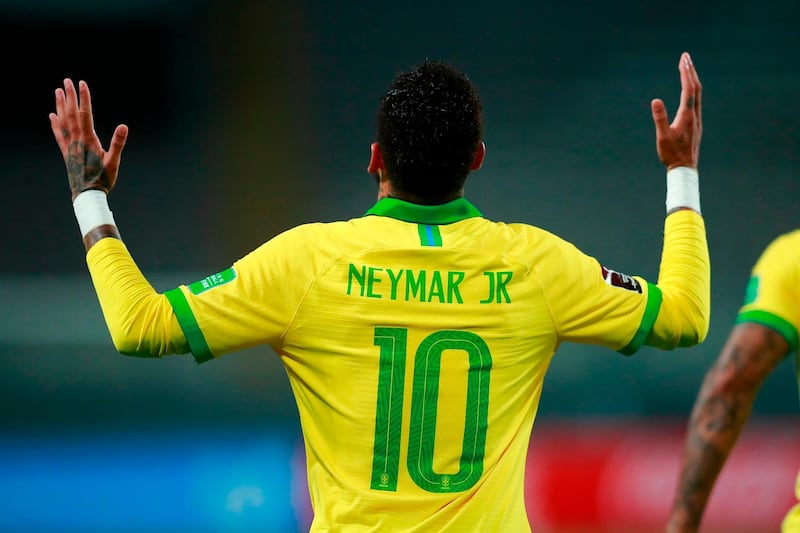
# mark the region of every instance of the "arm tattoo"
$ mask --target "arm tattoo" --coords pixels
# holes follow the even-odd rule
[[[700,398],[691,418],[690,427],[684,457],[684,462],[676,505],[682,508],[688,525],[695,528],[699,527],[703,513],[715,482],[747,417],[745,411],[734,396],[713,395]],[[714,368],[707,379],[712,379],[713,374],[725,371]]]
[[[69,145],[66,164],[70,188],[74,195],[80,192],[83,181],[84,174],[83,155],[84,151],[82,142],[74,142]]]
[[[70,143],[68,150],[68,154],[66,163],[70,188],[74,197],[81,192],[91,189],[100,189],[108,192],[109,188],[109,180],[102,161],[102,155],[94,151],[87,149],[84,143],[78,141]]]
[[[760,325],[744,325],[736,328],[717,361],[707,373],[691,414],[683,457],[683,463],[672,513],[681,517],[683,526],[696,530],[699,526],[705,509],[715,483],[738,438],[750,416],[754,399],[763,381],[788,351],[788,346],[783,338],[773,330]]]

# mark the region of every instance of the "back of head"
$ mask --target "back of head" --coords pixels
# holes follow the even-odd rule
[[[441,62],[429,60],[412,70],[397,75],[380,103],[377,115],[377,141],[381,149],[385,166],[395,190],[411,195],[426,204],[437,204],[452,198],[461,191],[473,161],[482,136],[482,105],[474,85],[464,74]]]

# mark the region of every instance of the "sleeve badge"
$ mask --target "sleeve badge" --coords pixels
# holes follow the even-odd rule
[[[604,280],[608,285],[621,288],[642,294],[641,285],[632,277],[627,275],[607,268],[601,265],[602,276]]]

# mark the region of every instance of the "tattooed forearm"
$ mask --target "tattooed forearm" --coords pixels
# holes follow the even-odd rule
[[[676,510],[680,510],[684,515],[685,526],[698,529],[705,508],[712,491],[714,484],[750,413],[749,407],[740,395],[719,393],[714,392],[710,385],[716,381],[719,369],[712,369],[706,379],[705,394],[699,398],[690,421],[682,471],[675,503]]]
[[[714,365],[707,373],[691,414],[683,456],[683,462],[667,532],[693,533],[697,531],[714,485],[737,440],[750,416],[757,391],[766,378],[786,353],[788,347],[783,337],[768,328],[753,324],[745,324],[736,327]]]

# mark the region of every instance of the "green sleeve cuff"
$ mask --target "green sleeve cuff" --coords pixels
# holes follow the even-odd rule
[[[786,320],[772,313],[759,310],[751,310],[740,313],[737,317],[735,323],[738,324],[748,322],[757,323],[772,329],[784,337],[789,346],[789,353],[797,352],[799,342],[798,331],[796,327]]]
[[[644,343],[651,331],[653,327],[661,307],[662,299],[662,291],[655,285],[647,282],[648,291],[647,292],[647,303],[638,329],[629,344],[618,352],[627,356],[632,355],[638,351]]]
[[[170,303],[174,313],[189,345],[192,354],[195,360],[199,364],[208,361],[214,358],[212,353],[183,292],[179,287],[166,292],[165,295]]]

